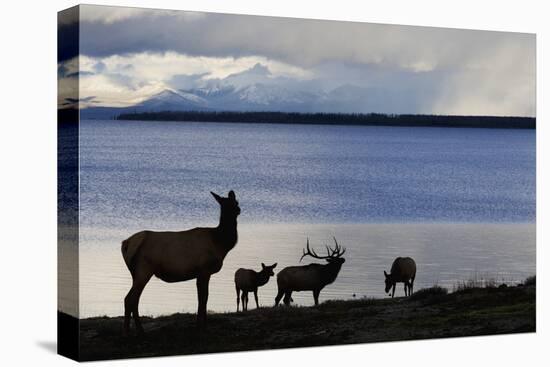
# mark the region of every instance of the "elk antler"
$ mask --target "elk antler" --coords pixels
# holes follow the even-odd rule
[[[333,237],[335,244],[335,248],[332,253],[331,256],[332,257],[340,257],[346,252],[346,248],[341,247],[338,243],[335,237]]]
[[[309,244],[309,238],[307,238],[307,240],[306,249],[303,250],[303,254],[301,258],[300,259],[300,263],[305,256],[310,256],[317,259],[321,259],[338,258],[342,256],[345,252],[345,248],[340,247],[335,238],[334,236],[333,238],[335,242],[335,248],[333,249],[331,248],[327,245],[325,246],[327,250],[327,256],[321,256],[317,255],[315,251],[310,249]]]
[[[300,259],[300,263],[304,257],[309,255],[309,256],[320,259],[323,257],[319,257],[315,252],[316,251],[311,250],[309,246],[309,238],[307,238],[307,245],[306,243],[307,253],[305,249],[303,249],[303,254],[301,258]]]

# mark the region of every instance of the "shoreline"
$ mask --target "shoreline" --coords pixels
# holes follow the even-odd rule
[[[113,118],[118,121],[124,120],[155,121],[199,122],[210,123],[215,122],[238,123],[309,125],[360,126],[390,126],[413,127],[440,127],[473,128],[527,129],[536,129],[536,117],[528,116],[494,116],[460,115],[410,114],[360,113],[289,112],[267,111],[248,111],[244,112],[228,111],[171,111],[143,112],[128,112],[123,110]]]
[[[420,268],[414,289],[426,288],[436,284],[452,290],[455,284],[471,279],[495,281],[512,285],[535,273],[535,228],[533,224],[498,225],[472,224],[398,224],[318,225],[243,225],[239,232],[239,243],[228,255],[220,272],[212,277],[209,309],[216,312],[233,311],[235,307],[234,273],[238,268],[259,269],[261,263],[278,263],[277,272],[288,266],[303,265],[314,261],[299,262],[307,236],[315,247],[321,249],[324,244],[331,243],[333,235],[348,249],[346,261],[336,281],[321,292],[321,300],[352,300],[353,296],[385,298],[383,270],[388,270],[396,256],[411,256]],[[88,230],[81,228],[82,243],[80,251],[81,318],[101,315],[116,316],[123,314],[123,300],[131,286],[131,277],[120,255],[120,238],[126,238],[133,228],[122,231]],[[196,311],[196,282],[165,283],[153,277],[144,291],[140,304],[140,314],[154,316]],[[260,305],[271,306],[277,293],[277,282],[274,276],[259,292]],[[314,304],[311,292],[296,292],[294,304],[306,306]],[[403,293],[402,286],[398,291],[400,297]]]
[[[151,317],[141,317],[146,332],[143,337],[132,335],[126,338],[122,334],[123,317],[96,317],[80,319],[80,361],[110,359],[257,350],[393,341],[532,332],[536,332],[536,285],[524,285],[477,288],[466,288],[447,294],[429,288],[415,293],[409,298],[400,297],[383,299],[331,300],[312,307],[269,307],[240,312],[210,313],[207,330],[200,332],[196,329],[195,313],[178,313],[167,316]]]

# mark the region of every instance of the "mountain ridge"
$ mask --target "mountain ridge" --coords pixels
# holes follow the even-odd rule
[[[202,86],[188,89],[175,89],[167,88],[132,106],[123,107],[92,106],[81,109],[81,113],[84,118],[113,118],[120,114],[168,111],[268,111],[313,113],[317,112],[356,113],[374,112],[370,110],[350,110],[350,96],[357,96],[360,102],[365,99],[364,106],[372,106],[374,103],[366,103],[369,96],[367,89],[351,85],[342,86],[327,92],[321,90],[311,91],[300,88],[290,88],[278,83],[269,83],[257,81],[248,84],[240,83],[231,84],[227,81],[231,76],[226,79]],[[358,94],[358,89],[362,92]],[[354,102],[359,102],[355,98]]]

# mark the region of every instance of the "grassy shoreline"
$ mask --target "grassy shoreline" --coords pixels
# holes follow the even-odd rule
[[[366,299],[339,301],[327,301],[316,307],[286,307],[253,309],[245,313],[210,313],[207,330],[200,332],[195,328],[195,314],[178,314],[153,318],[147,317],[142,318],[146,334],[142,337],[134,336],[124,337],[122,333],[123,317],[94,317],[80,320],[80,359],[85,361],[107,359],[256,350],[406,340],[514,333],[536,332],[536,286],[532,284],[510,287],[469,288],[448,294],[428,291],[420,292],[411,298],[379,299]]]

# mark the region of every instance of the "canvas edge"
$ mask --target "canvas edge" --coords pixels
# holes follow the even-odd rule
[[[80,361],[79,322],[79,110],[78,106],[79,96],[78,58],[80,33],[79,27],[80,7],[78,5],[58,12],[57,49],[57,57],[58,65],[65,60],[75,58],[77,65],[77,73],[68,79],[64,76],[65,71],[58,69],[57,141],[58,179],[57,183],[58,207],[57,220],[58,226],[57,263],[58,277],[57,348],[58,354],[77,361]],[[65,79],[62,85],[61,79]]]

